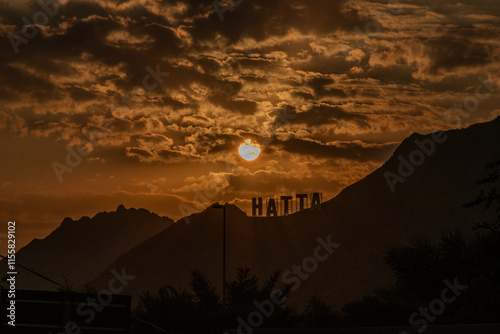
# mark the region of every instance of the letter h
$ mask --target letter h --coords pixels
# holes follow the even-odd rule
[[[263,209],[262,199],[260,196],[258,199],[258,204],[257,202],[257,198],[252,198],[252,216],[256,216],[257,215],[256,212],[258,209],[258,216],[261,216],[262,214],[262,207]]]

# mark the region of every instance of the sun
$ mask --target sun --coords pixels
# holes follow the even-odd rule
[[[254,142],[250,139],[247,139],[240,145],[238,151],[241,157],[246,160],[248,161],[252,161],[258,158],[260,154],[261,150],[260,146],[258,143]]]

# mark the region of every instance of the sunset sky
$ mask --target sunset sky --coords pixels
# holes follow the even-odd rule
[[[68,215],[75,219],[119,206],[142,207],[174,219],[181,218],[183,207],[202,208],[215,201],[235,203],[250,214],[249,205],[252,197],[314,192],[322,192],[325,201],[382,165],[403,139],[414,132],[427,133],[437,129],[454,129],[500,116],[500,93],[486,88],[499,81],[500,4],[498,0],[433,1],[235,0],[230,11],[222,2],[186,0],[173,1],[149,0],[125,1],[99,0],[60,1],[57,10],[49,0],[44,10],[36,1],[5,0],[0,2],[0,216],[1,221],[17,220],[21,246],[35,237],[44,238]],[[238,146],[248,138],[260,144],[262,151],[257,160],[245,161],[238,154]],[[40,23],[22,30],[26,20]],[[453,108],[471,108],[470,115]],[[68,150],[77,153],[67,163]]]

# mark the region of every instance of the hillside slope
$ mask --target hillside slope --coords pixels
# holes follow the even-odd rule
[[[435,145],[435,149],[419,167],[392,191],[385,177],[387,171],[396,173],[402,157],[408,159],[418,147],[414,140],[432,140],[433,134],[424,135],[414,134],[405,140],[383,166],[363,179],[347,188],[330,201],[323,203],[319,211],[306,210],[286,217],[268,218],[247,217],[242,211],[231,205],[227,206],[227,261],[228,275],[234,275],[237,266],[248,265],[262,278],[277,268],[285,272],[314,254],[318,237],[325,239],[331,234],[331,240],[342,245],[325,261],[319,263],[318,268],[300,279],[300,285],[290,298],[290,304],[301,305],[315,294],[337,307],[374,289],[392,283],[392,275],[383,261],[383,256],[388,247],[403,244],[409,237],[420,236],[436,238],[444,232],[459,229],[470,232],[472,226],[485,214],[479,209],[466,209],[462,205],[478,196],[479,188],[474,183],[484,175],[486,163],[500,158],[500,117],[490,122],[474,125],[466,129],[448,131],[439,138],[447,140]],[[119,257],[112,267],[117,269],[126,268],[126,272],[136,276],[125,291],[136,297],[143,290],[154,290],[165,284],[186,287],[191,269],[199,269],[220,286],[222,267],[222,209],[209,208],[203,212],[190,217],[190,224],[180,221]],[[105,286],[109,278],[109,267],[93,282],[99,286]],[[283,278],[285,282],[300,275],[288,273]]]
[[[92,218],[83,217],[76,221],[66,217],[60,226],[44,239],[35,239],[17,252],[16,259],[18,263],[59,282],[66,281],[76,286],[83,284],[94,278],[113,262],[120,255],[169,226],[173,221],[166,217],[161,217],[144,209],[125,209],[121,204],[115,212],[100,212]],[[18,289],[30,289],[53,290],[57,287],[17,266],[18,274],[16,284]],[[4,259],[0,264],[0,277],[6,273],[6,264]]]

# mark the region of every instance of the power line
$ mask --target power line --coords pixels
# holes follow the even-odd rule
[[[20,264],[16,261],[16,266],[18,266],[34,274],[35,275],[40,277],[58,286],[68,292],[72,293],[76,293],[76,292],[67,287],[66,287],[55,281],[39,273],[24,266]],[[168,333],[172,333],[164,329],[146,321],[137,317],[130,315],[131,318],[148,325],[151,327],[163,332]],[[8,261],[8,258],[0,254],[0,257]]]
[[[16,266],[18,266],[40,277],[56,285],[69,292],[73,292],[74,293],[72,290],[47,277],[32,270],[16,262]],[[8,258],[2,255],[0,255],[0,257],[8,261]]]

